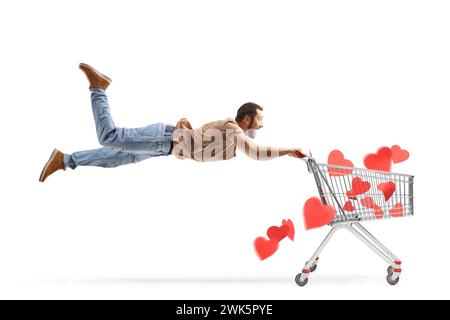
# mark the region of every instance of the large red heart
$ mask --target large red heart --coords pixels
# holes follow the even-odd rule
[[[366,197],[360,200],[361,203],[364,207],[372,209],[376,206],[377,206],[373,199],[374,198],[368,197]]]
[[[295,234],[295,230],[293,222],[289,219],[287,221],[285,220],[282,221],[282,226],[287,225],[289,228],[288,238],[294,241]]]
[[[352,179],[352,189],[345,194],[352,200],[356,200],[355,199],[357,195],[361,195],[365,193],[371,188],[371,184],[369,182],[365,181],[358,177]]]
[[[333,221],[336,216],[336,212],[333,206],[327,205],[324,206],[319,198],[314,197],[309,199],[305,202],[303,210],[304,220],[305,226],[307,230],[320,227],[328,224]]]
[[[280,227],[274,226],[270,227],[267,231],[267,236],[268,234],[269,239],[278,241],[278,242],[282,240],[287,236],[288,236],[290,229],[288,225],[284,225]]]
[[[395,164],[405,161],[409,158],[409,153],[407,150],[403,150],[397,145],[393,145],[391,149],[392,155],[392,159]]]
[[[355,211],[355,208],[351,202],[352,201],[347,201],[344,206],[343,209],[346,211],[351,212]]]
[[[402,217],[404,214],[404,209],[402,204],[401,203],[397,203],[393,208],[389,210],[391,216],[394,217]]]
[[[263,260],[273,255],[278,249],[278,241],[274,240],[268,240],[262,237],[259,237],[255,239],[254,244],[255,249],[258,256],[259,256],[260,260]]]
[[[338,150],[334,150],[329,154],[328,161],[328,165],[342,166],[349,167],[353,168],[354,167],[353,163],[349,160],[345,159],[343,154],[342,152]],[[353,169],[330,168],[329,168],[329,175],[332,176],[342,176],[350,174],[353,172]]]
[[[365,165],[367,169],[383,171],[390,172],[392,164],[392,152],[390,148],[386,147],[379,148],[376,154],[368,154],[364,159],[364,165]]]
[[[384,183],[378,184],[377,189],[381,191],[384,195],[385,199],[385,201],[388,201],[392,196],[396,189],[396,187],[395,183],[391,182],[386,182],[388,183]]]

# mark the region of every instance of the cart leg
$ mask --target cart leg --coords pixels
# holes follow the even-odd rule
[[[396,267],[401,264],[400,260],[388,249],[366,229],[359,223],[354,223],[355,228],[356,227],[368,238],[376,245],[382,250],[390,257],[392,261],[397,262],[393,267]]]
[[[388,283],[394,285],[398,283],[401,271],[401,263],[399,259],[394,255],[377,239],[358,223],[352,224],[345,227],[379,256],[391,266],[388,270],[388,275],[387,279]],[[356,230],[355,225],[357,228]]]
[[[300,286],[304,286],[307,284],[309,275],[312,271],[310,270],[315,270],[315,267],[318,261],[318,258],[320,254],[333,236],[342,226],[336,226],[332,228],[332,229],[328,234],[314,254],[311,258],[305,265],[301,273],[299,273],[296,277],[296,283]]]

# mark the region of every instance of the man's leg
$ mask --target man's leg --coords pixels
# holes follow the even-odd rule
[[[173,127],[162,123],[156,123],[145,127],[137,128],[122,128],[116,127],[110,113],[108,101],[105,92],[106,88],[110,85],[111,79],[89,66],[82,63],[79,68],[86,74],[90,84],[92,107],[96,128],[97,136],[100,143],[104,148],[82,151],[67,155],[56,149],[54,149],[42,171],[40,176],[39,181],[43,182],[50,175],[59,170],[64,170],[68,167],[75,168],[79,165],[88,165],[106,167],[114,167],[134,162],[138,162],[148,158],[164,155],[169,155],[171,150],[173,131]]]
[[[111,168],[132,163],[136,163],[146,159],[163,155],[159,152],[152,152],[136,154],[123,152],[122,151],[114,150],[108,147],[75,152],[71,154],[65,154],[55,148],[43,169],[39,178],[39,182],[44,182],[50,175],[59,170],[66,170],[67,167],[74,169],[78,166],[95,166],[107,168]]]
[[[155,153],[140,154],[138,155],[124,152],[120,151],[114,150],[108,147],[101,148],[75,152],[71,154],[65,154],[63,159],[65,167],[69,167],[74,169],[78,166],[95,166],[107,168],[111,168],[119,166],[138,162],[152,157],[158,156],[161,154]]]
[[[101,144],[105,146],[104,148],[76,152],[70,155],[66,155],[56,149],[53,152],[42,170],[39,181],[44,182],[48,176],[59,170],[64,170],[68,167],[75,168],[79,165],[109,167],[113,167],[134,162],[138,162],[148,158],[170,154],[173,134],[173,126],[168,125],[161,123],[156,123],[145,127],[137,128],[119,128],[115,126],[109,111],[109,107],[107,99],[103,89],[99,88],[92,88],[92,108],[96,125],[97,134]]]
[[[108,101],[105,92],[112,80],[108,77],[87,64],[81,63],[80,68],[86,76],[90,84],[92,107],[98,139],[101,145],[106,146],[113,147],[121,151],[136,153],[159,152],[167,155],[170,147],[171,138],[166,133],[166,129],[164,123],[159,123],[141,128],[119,128],[115,126],[110,113]]]
[[[135,153],[139,153],[158,152],[162,155],[168,155],[172,138],[172,132],[168,131],[164,123],[155,123],[145,127],[135,128],[122,128],[116,127],[111,115],[107,98],[104,90],[100,88],[92,88],[91,94],[92,109],[96,127],[97,136],[100,144],[121,151]]]

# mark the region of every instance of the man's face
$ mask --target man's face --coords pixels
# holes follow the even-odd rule
[[[263,127],[263,113],[261,110],[257,109],[257,112],[252,122],[249,116],[250,121],[249,126],[246,133],[247,135],[248,136],[253,139],[254,138],[256,137],[256,130],[258,130]]]

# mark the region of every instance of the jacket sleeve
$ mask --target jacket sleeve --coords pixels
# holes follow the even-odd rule
[[[286,154],[286,149],[267,146],[259,145],[253,142],[237,124],[227,123],[227,128],[234,129],[234,141],[236,145],[238,150],[244,153],[249,157],[255,160],[271,160],[277,158]]]
[[[183,118],[179,120],[176,125],[176,129],[184,129],[193,130],[191,123],[185,118]]]

